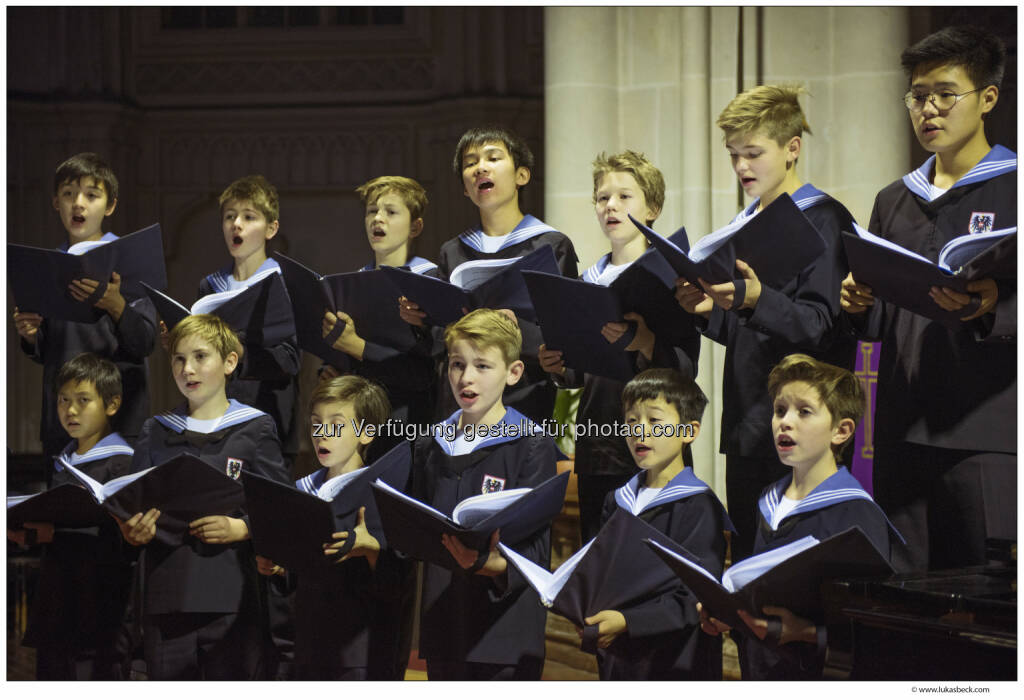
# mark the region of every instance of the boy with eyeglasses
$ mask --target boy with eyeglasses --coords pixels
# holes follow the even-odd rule
[[[876,299],[850,275],[842,283],[841,304],[863,339],[882,340],[875,421],[874,496],[907,540],[907,550],[896,550],[893,564],[904,570],[923,570],[985,563],[987,537],[1016,538],[1016,279],[981,279],[968,284],[969,295],[932,287],[931,298],[945,310],[964,309],[960,322],[936,322]],[[1000,145],[990,146],[984,130],[986,116],[996,107],[1007,52],[998,37],[975,27],[949,27],[931,35],[904,51],[900,60],[911,81],[905,100],[915,134],[923,147],[934,154],[922,166],[881,191],[876,198],[869,230],[934,261],[943,245],[954,237],[1016,226],[1016,154]]]

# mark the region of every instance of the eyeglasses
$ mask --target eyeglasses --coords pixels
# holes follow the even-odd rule
[[[985,88],[978,88],[967,92],[959,94],[946,90],[938,93],[909,91],[904,97],[904,101],[908,110],[915,113],[920,113],[929,101],[940,111],[946,111],[951,109],[956,105],[959,100],[967,95],[980,91]]]

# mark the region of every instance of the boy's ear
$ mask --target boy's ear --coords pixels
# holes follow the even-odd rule
[[[265,240],[269,240],[273,238],[277,233],[279,229],[279,221],[275,219],[275,221],[268,223],[266,237],[265,235]]]
[[[410,231],[409,238],[414,238],[418,236],[422,232],[424,224],[422,217],[420,217],[411,222],[410,227]]]
[[[237,351],[230,351],[224,360],[225,368],[225,375],[231,375],[237,367],[239,359]]]
[[[531,176],[530,170],[524,166],[519,166],[516,170],[515,181],[517,186],[521,187],[529,183]]]
[[[515,385],[522,377],[525,367],[524,363],[520,360],[516,360],[508,366],[507,372],[506,383],[509,386]]]
[[[980,96],[981,107],[983,115],[987,114],[992,111],[998,102],[999,92],[999,87],[991,85],[981,91]]]
[[[105,406],[105,414],[109,417],[113,417],[118,411],[122,402],[122,395],[114,395],[111,399]]]
[[[802,141],[800,136],[793,136],[786,145],[787,159],[787,163],[793,163],[798,159],[802,145]]]
[[[359,444],[363,446],[367,446],[371,444],[374,440],[374,436],[371,436],[365,429],[360,432],[358,438]]]
[[[113,199],[110,203],[108,207],[105,212],[105,217],[108,217],[112,215],[116,207],[118,199]]]
[[[649,226],[660,216],[661,212],[661,208],[648,204],[646,213],[644,223]]]
[[[856,429],[856,423],[850,418],[842,418],[839,422],[833,429],[831,443],[834,445],[842,445],[853,435]]]
[[[685,425],[692,426],[692,432],[688,433],[688,434],[684,432],[683,439],[683,444],[690,444],[696,439],[700,432],[701,425],[699,421],[692,421]]]

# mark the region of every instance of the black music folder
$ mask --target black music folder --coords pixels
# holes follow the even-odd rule
[[[175,546],[182,544],[188,536],[188,523],[201,517],[212,515],[228,515],[238,510],[245,501],[241,484],[224,473],[198,458],[190,455],[179,455],[159,465],[100,483],[64,460],[63,467],[83,484],[98,504],[124,521],[137,513],[156,508],[162,512],[156,522],[156,539],[164,544]]]
[[[95,526],[108,521],[110,517],[86,488],[72,484],[63,484],[52,489],[34,494],[7,497],[7,528],[16,528],[27,522],[49,522],[58,527],[75,528]]]
[[[8,243],[8,274],[15,302],[21,312],[35,312],[46,318],[85,323],[95,323],[105,313],[92,305],[103,295],[112,272],[116,271],[121,277],[121,294],[126,297],[140,297],[145,294],[139,283],[144,282],[157,289],[166,289],[167,283],[160,224],[153,225],[103,244],[81,243],[71,247],[72,252],[85,246],[87,252],[79,253]],[[68,285],[75,279],[92,279],[101,283],[93,298],[77,302],[68,291]]]
[[[461,502],[450,517],[381,482],[373,483],[373,491],[389,545],[414,558],[455,570],[461,569],[441,542],[441,534],[456,536],[466,547],[480,551],[486,549],[493,531],[501,529],[500,540],[513,546],[548,526],[562,509],[569,473],[564,471],[533,488],[514,489],[471,497]]]
[[[145,284],[143,286],[161,318],[170,330],[187,315],[209,313],[219,317],[238,334],[243,342],[269,347],[279,344],[294,336],[296,332],[292,310],[282,277],[272,272],[259,281],[245,288],[206,295],[195,302],[189,309],[168,295]]]
[[[994,231],[984,234],[974,234],[957,237],[942,247],[937,263],[882,238],[855,224],[855,233],[844,231],[842,235],[851,271],[856,281],[871,287],[873,296],[934,320],[955,321],[972,314],[980,302],[952,312],[944,310],[928,295],[932,286],[949,288],[965,294],[968,282],[987,277],[998,279],[1016,279],[1016,227]]]
[[[465,309],[472,311],[479,308],[510,309],[520,318],[536,322],[536,316],[521,273],[526,270],[540,271],[558,275],[559,270],[553,249],[545,245],[519,258],[471,260],[452,271],[449,283],[396,268],[384,268],[401,290],[401,295],[416,303],[427,315],[425,321],[428,325],[445,326],[461,318]]]
[[[695,561],[695,557],[678,545],[651,541],[646,544],[687,586],[712,616],[740,631],[750,630],[735,611],[742,608],[755,617],[764,617],[762,609],[764,605],[783,607],[804,618],[820,619],[824,607],[821,592],[822,585],[826,580],[892,574],[893,570],[886,557],[878,551],[859,528],[855,526],[820,542],[811,535],[778,548],[752,556],[730,567],[723,575],[721,583]]]
[[[331,542],[333,533],[352,529],[356,525],[359,507],[366,506],[365,523],[372,534],[381,539],[380,519],[370,485],[378,479],[396,488],[404,488],[411,468],[411,448],[408,442],[402,441],[371,465],[325,482],[315,496],[287,484],[283,484],[249,472],[243,472],[242,477],[255,552],[290,571],[301,572],[332,565],[334,560],[323,555],[322,543]],[[335,558],[340,557],[350,550],[354,538],[348,538],[346,545]]]
[[[329,337],[323,338],[321,330],[325,311],[342,311],[352,317],[359,335],[365,340],[403,352],[412,348],[416,341],[411,326],[402,320],[398,312],[398,299],[401,293],[388,274],[380,270],[320,275],[297,261],[276,252],[273,257],[278,261],[293,308],[299,346],[343,371],[349,366],[349,356],[331,347],[344,330],[345,322],[338,321]]]
[[[782,194],[757,215],[733,223],[706,235],[693,245],[688,252],[671,243],[631,216],[633,223],[662,254],[678,275],[695,284],[699,277],[712,284],[719,284],[739,277],[734,265],[737,258],[744,260],[753,268],[761,282],[775,289],[781,289],[824,252],[826,245],[820,234],[787,194]]]

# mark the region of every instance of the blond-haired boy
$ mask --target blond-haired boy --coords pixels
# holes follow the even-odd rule
[[[837,286],[848,272],[840,231],[849,230],[852,218],[843,205],[797,176],[797,162],[809,127],[798,100],[803,89],[788,85],[768,85],[751,88],[735,97],[717,118],[733,168],[746,194],[756,199],[734,219],[751,218],[781,195],[789,195],[825,240],[826,248],[820,257],[780,290],[761,284],[757,272],[740,259],[736,262],[737,281],[714,285],[701,280],[677,280],[677,300],[694,318],[703,335],[727,347],[723,381],[724,400],[720,448],[726,456],[727,505],[738,534],[732,539],[732,558],[735,562],[749,555],[756,528],[752,516],[760,488],[786,474],[770,441],[770,402],[766,391],[768,371],[784,356],[795,351],[809,352],[839,366],[853,367],[856,342],[838,333],[839,297]],[[786,231],[772,233],[782,239]]]

